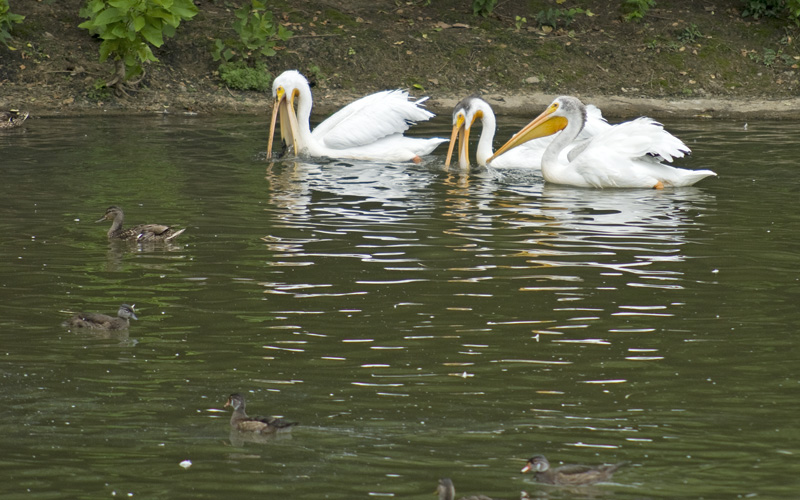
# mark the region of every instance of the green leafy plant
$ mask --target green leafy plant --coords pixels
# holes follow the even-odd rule
[[[265,2],[261,0],[252,0],[235,12],[236,21],[232,24],[238,38],[216,39],[212,48],[212,56],[215,61],[220,61],[219,77],[229,87],[241,90],[255,90],[264,91],[269,89],[270,75],[262,58],[275,56],[277,44],[292,37],[292,32],[275,22],[271,11],[266,10]]]
[[[219,72],[220,78],[226,86],[239,90],[254,90],[264,92],[269,91],[271,84],[271,76],[266,66],[263,62],[257,62],[253,68],[242,61],[232,61],[221,65]]]
[[[10,31],[13,24],[22,23],[24,16],[12,13],[7,0],[0,0],[0,41],[8,48],[11,37]]]
[[[497,0],[472,0],[473,15],[485,17],[491,14],[493,10],[497,3]]]
[[[767,67],[772,67],[779,63],[788,66],[795,64],[795,58],[789,54],[784,53],[782,49],[775,50],[770,48],[763,48],[763,55],[759,55],[756,51],[752,51],[749,55],[750,59]]]
[[[689,43],[693,43],[699,38],[703,36],[696,24],[691,23],[678,35],[678,39],[685,44]]]
[[[800,25],[800,0],[746,0],[744,9],[742,11],[742,17],[752,17],[756,19],[764,17],[781,18],[785,16],[796,25]]]
[[[89,99],[93,101],[102,101],[111,98],[111,92],[109,88],[104,80],[96,80],[90,89],[87,91],[86,96]]]
[[[800,25],[800,0],[786,0],[786,6],[788,13],[790,21],[791,19],[796,25]]]
[[[624,0],[622,5],[623,11],[623,20],[628,21],[639,20],[643,18],[648,11],[656,5],[656,0]]]
[[[778,18],[784,7],[784,0],[748,0],[742,12],[742,17],[752,17],[756,19],[764,17],[769,17]]]
[[[565,27],[570,25],[574,20],[575,16],[579,14],[584,14],[590,17],[594,15],[591,11],[578,8],[572,8],[568,9],[562,8],[550,8],[539,11],[535,18],[540,26],[549,26],[556,29],[561,23]]]
[[[115,70],[113,78],[105,84],[110,87],[115,87],[118,93],[124,92],[124,86],[135,86],[140,80],[144,73],[143,63],[157,61],[151,47],[162,47],[165,37],[173,36],[181,21],[190,19],[196,15],[198,11],[192,0],[89,0],[80,11],[80,16],[89,19],[78,26],[103,39],[100,48],[100,63],[112,58],[115,63]],[[138,76],[138,80],[132,81]]]
[[[310,77],[311,76],[313,81],[321,81],[325,80],[325,76],[321,69],[318,65],[313,64],[308,67],[308,73]]]
[[[274,23],[272,12],[266,10],[265,3],[260,0],[251,0],[250,4],[235,11],[236,21],[232,24],[239,38],[231,38],[224,40],[216,39],[212,52],[212,57],[217,61],[229,62],[235,59],[246,61],[255,61],[258,56],[270,57],[276,54],[275,47],[279,42],[287,40],[292,36],[292,32],[286,29],[278,23]]]
[[[774,49],[766,48],[764,51],[763,59],[762,61],[765,66],[769,67],[773,66],[778,55],[778,54]]]
[[[518,32],[527,22],[527,19],[524,17],[518,16],[515,16],[515,27]]]

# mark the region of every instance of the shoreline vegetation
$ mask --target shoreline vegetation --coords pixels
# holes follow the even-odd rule
[[[298,69],[314,83],[314,114],[326,114],[359,97],[382,89],[407,88],[416,96],[430,96],[427,107],[438,115],[448,116],[457,102],[467,95],[480,93],[499,114],[535,116],[558,95],[574,95],[601,108],[606,116],[617,118],[645,115],[657,118],[800,119],[800,50],[795,41],[800,32],[796,20],[746,12],[755,5],[793,5],[797,0],[743,0],[708,6],[686,0],[656,0],[640,19],[626,20],[621,8],[627,0],[566,0],[498,1],[486,15],[474,14],[470,0],[332,0],[262,3],[257,0],[194,0],[196,12],[183,17],[144,58],[140,73],[113,60],[113,51],[103,63],[98,58],[103,42],[86,27],[102,25],[87,22],[87,3],[102,4],[102,0],[10,1],[11,12],[25,17],[5,26],[7,48],[0,44],[0,107],[29,111],[32,117],[126,114],[266,114],[272,105],[270,80],[286,69]],[[128,70],[133,84],[121,86]],[[230,75],[253,79],[244,85]],[[248,84],[260,90],[241,90]]]

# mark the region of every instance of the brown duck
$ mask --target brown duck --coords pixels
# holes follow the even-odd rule
[[[542,455],[536,455],[528,460],[527,464],[523,468],[521,472],[525,473],[532,470],[535,471],[535,479],[540,483],[564,486],[575,486],[588,485],[610,480],[614,472],[626,462],[610,465],[589,466],[583,465],[566,465],[551,469],[549,461]]]
[[[448,478],[441,478],[437,488],[437,492],[439,496],[439,500],[455,500],[455,489],[452,480]],[[489,497],[484,495],[474,495],[476,496],[463,497],[459,500],[493,500]]]
[[[19,127],[28,118],[29,114],[28,112],[21,112],[15,109],[7,110],[0,111],[0,129],[9,129]]]
[[[134,312],[134,305],[121,304],[116,317],[98,313],[80,313],[72,317],[63,323],[64,326],[75,328],[84,328],[98,330],[116,330],[127,329],[130,324],[130,319],[138,320]]]
[[[245,411],[245,401],[243,396],[237,393],[230,395],[224,407],[233,407],[233,412],[230,421],[231,427],[242,432],[252,432],[262,434],[290,431],[292,426],[297,425],[297,422],[289,422],[279,418],[267,417],[249,417]]]
[[[143,242],[156,242],[160,241],[165,242],[170,241],[183,233],[185,229],[176,230],[169,226],[158,224],[141,224],[123,230],[124,213],[121,208],[114,206],[110,206],[106,211],[103,217],[95,222],[102,222],[106,220],[113,220],[112,225],[107,234],[110,240],[121,240]]]

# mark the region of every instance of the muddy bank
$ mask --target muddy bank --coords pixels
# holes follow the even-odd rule
[[[602,109],[606,117],[620,119],[646,115],[653,117],[747,120],[765,119],[770,120],[800,120],[800,98],[790,98],[778,100],[719,98],[677,99],[637,97],[578,95],[584,102],[594,104]],[[232,114],[267,115],[272,107],[270,94],[238,93],[231,92],[228,97],[211,95],[184,97],[181,92],[172,94],[160,92],[149,95],[144,91],[136,97],[135,102],[117,101],[110,103],[98,103],[83,105],[62,105],[55,99],[40,98],[38,103],[33,103],[26,108],[37,118],[60,116],[81,116],[151,114],[186,114],[204,116]],[[552,101],[556,94],[534,93],[521,93],[513,95],[483,94],[497,114],[530,117],[536,116]],[[345,91],[326,91],[315,93],[314,113],[329,114],[361,95]],[[427,108],[439,115],[449,116],[457,102],[468,93],[461,95],[440,96],[429,92],[430,99],[426,103]]]
[[[410,88],[415,96],[429,95],[428,108],[447,116],[462,97],[480,92],[500,114],[535,116],[557,95],[574,95],[599,106],[608,118],[621,119],[635,116],[737,119],[800,119],[800,28],[772,19],[744,18],[739,4],[716,7],[695,2],[661,0],[641,23],[621,21],[619,1],[587,0],[580,3],[581,13],[569,19],[556,15],[551,28],[534,21],[541,12],[561,12],[578,4],[572,0],[501,1],[490,17],[473,16],[467,0],[425,2],[377,0],[300,0],[272,4],[277,19],[294,34],[267,63],[273,77],[286,69],[298,69],[314,82],[315,113],[326,114],[358,97],[383,89]],[[60,0],[56,2],[13,2],[14,10],[27,17],[14,30],[16,50],[0,50],[0,107],[24,109],[35,117],[117,114],[266,114],[272,103],[269,93],[233,90],[222,84],[209,51],[214,39],[235,35],[231,28],[232,10],[244,4],[244,0],[194,0],[201,12],[155,52],[160,62],[148,65],[145,80],[130,96],[115,96],[101,87],[111,67],[97,62],[99,41],[77,27],[82,0]]]
[[[800,119],[800,98],[788,99],[779,101],[753,100],[745,101],[730,99],[709,98],[697,99],[679,99],[634,98],[617,96],[580,96],[584,102],[597,105],[608,118],[627,118],[637,116],[688,118],[745,119]],[[484,96],[498,113],[533,117],[545,109],[555,96],[542,94],[526,94],[522,95],[506,96],[490,95]],[[442,113],[452,109],[457,99],[437,99],[431,106],[440,109]]]

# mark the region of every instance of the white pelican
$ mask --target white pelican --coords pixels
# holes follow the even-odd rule
[[[586,108],[576,97],[562,96],[555,99],[548,108],[501,147],[489,161],[529,140],[561,132],[553,140],[546,150],[542,159],[542,175],[547,182],[582,187],[607,188],[663,188],[667,186],[689,186],[706,177],[717,175],[711,170],[686,170],[667,165],[661,162],[671,162],[674,157],[682,157],[691,151],[682,141],[663,129],[662,125],[649,118],[644,117],[612,126],[570,152],[567,162],[558,154],[578,136],[586,119]]]
[[[428,97],[410,102],[408,93],[401,90],[384,91],[366,96],[347,105],[318,125],[312,132],[310,128],[310,117],[312,106],[312,97],[308,81],[298,71],[289,70],[278,76],[273,83],[274,104],[270,128],[267,155],[271,158],[274,131],[279,113],[282,139],[293,148],[296,155],[391,162],[404,161],[420,162],[420,157],[430,153],[446,139],[436,138],[429,139],[405,137],[403,133],[416,122],[429,120],[434,114],[420,106]]]
[[[449,167],[456,141],[459,143],[459,167],[466,170],[469,166],[469,154],[468,149],[470,132],[476,120],[481,119],[482,128],[475,155],[479,166],[487,167],[487,160],[493,155],[492,144],[496,130],[496,119],[490,104],[476,95],[463,98],[455,107],[453,113],[453,127],[446,162]],[[540,169],[543,153],[552,140],[552,136],[526,142],[516,149],[509,151],[493,160],[491,166],[495,168],[525,168]],[[602,117],[601,111],[593,105],[587,105],[587,122],[576,141],[582,141],[612,126]],[[565,149],[568,153],[571,147]]]

